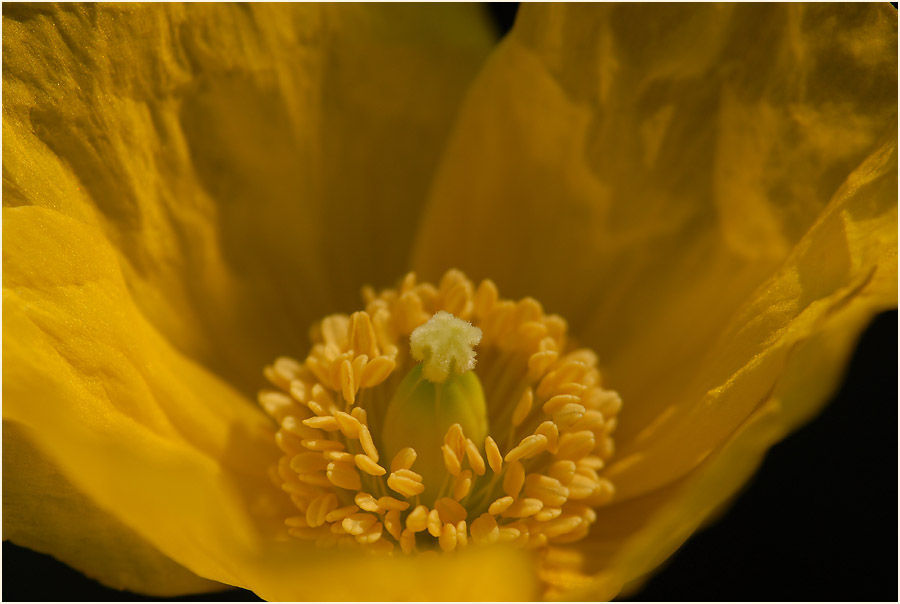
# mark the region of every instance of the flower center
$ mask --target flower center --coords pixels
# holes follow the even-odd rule
[[[279,389],[260,392],[260,403],[279,424],[276,441],[283,453],[275,478],[301,513],[285,520],[290,534],[323,547],[346,546],[387,553],[398,550],[410,555],[504,542],[539,551],[539,573],[551,593],[584,582],[579,554],[565,546],[586,536],[596,519],[595,509],[613,499],[613,485],[599,474],[613,452],[612,434],[621,402],[616,393],[601,387],[595,354],[571,346],[563,319],[545,314],[538,302],[528,297],[517,302],[500,299],[495,285],[487,279],[476,288],[460,271],[451,270],[436,287],[408,275],[396,290],[363,289],[366,310],[350,315],[330,315],[312,328],[312,350],[303,363],[280,357],[264,374]]]

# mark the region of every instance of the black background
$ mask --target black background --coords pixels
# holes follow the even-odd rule
[[[819,417],[770,451],[761,469],[720,522],[695,534],[632,599],[656,601],[896,601],[898,597],[897,366],[897,311],[879,315],[862,337],[842,389]],[[154,600],[146,597],[106,588],[47,556],[3,542],[2,599],[9,601],[71,601]],[[183,601],[212,600],[259,600],[250,592],[237,589],[205,596],[178,598]],[[516,3],[494,5],[490,8],[502,31],[507,31],[515,17]]]

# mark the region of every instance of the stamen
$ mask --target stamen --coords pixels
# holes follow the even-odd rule
[[[461,272],[449,271],[436,287],[407,275],[396,290],[364,289],[365,309],[352,314],[328,316],[310,330],[313,346],[303,363],[282,356],[263,372],[276,389],[260,392],[260,405],[280,425],[274,440],[284,455],[271,473],[300,513],[285,519],[285,532],[323,547],[360,548],[378,555],[452,555],[457,549],[501,543],[537,551],[538,573],[550,597],[586,582],[583,557],[567,545],[585,537],[597,519],[595,508],[612,502],[616,490],[602,472],[614,450],[613,434],[622,402],[617,393],[603,388],[594,352],[571,347],[564,319],[546,313],[537,301],[528,297],[517,302],[501,299],[494,283],[485,279],[476,288]]]

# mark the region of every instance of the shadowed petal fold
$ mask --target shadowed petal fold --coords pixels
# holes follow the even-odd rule
[[[141,310],[175,346],[251,394],[258,385],[258,370],[274,356],[305,345],[306,326],[322,314],[352,307],[362,283],[392,279],[404,272],[410,238],[387,235],[411,232],[461,96],[494,41],[486,20],[475,5],[124,5],[4,6],[4,205],[41,205],[100,228],[120,255],[123,272]]]

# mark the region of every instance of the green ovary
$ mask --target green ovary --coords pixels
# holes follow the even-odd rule
[[[442,447],[447,430],[455,423],[460,424],[466,437],[472,440],[480,449],[488,432],[487,411],[482,387],[479,379],[473,371],[451,375],[442,383],[433,383],[422,375],[423,363],[414,367],[401,383],[390,402],[382,431],[382,445],[389,461],[403,448],[412,447],[418,455],[412,470],[422,475],[425,490],[421,497],[421,503],[431,506],[438,496],[450,488],[448,472],[444,465]]]

